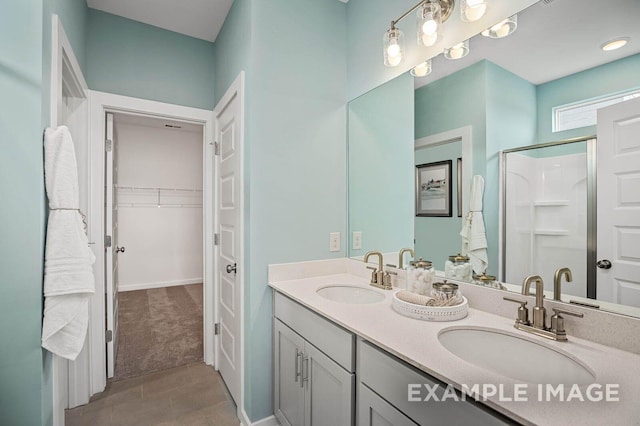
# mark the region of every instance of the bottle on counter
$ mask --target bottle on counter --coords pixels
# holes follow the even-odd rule
[[[471,264],[469,262],[469,257],[462,255],[459,252],[457,255],[449,256],[445,264],[445,277],[451,279],[467,282],[472,282],[473,275],[472,270]]]
[[[429,295],[432,288],[432,284],[435,276],[435,272],[431,261],[423,260],[423,258],[419,258],[418,260],[411,261],[407,269],[407,290],[411,292],[423,295]]]

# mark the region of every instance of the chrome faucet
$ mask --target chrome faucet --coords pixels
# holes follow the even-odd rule
[[[399,269],[403,269],[404,258],[404,254],[408,252],[411,256],[412,258],[416,257],[413,249],[409,248],[402,248],[399,253],[399,260],[398,267]]]
[[[365,254],[364,261],[367,264],[370,256],[378,256],[379,262],[378,268],[367,266],[367,270],[368,269],[372,270],[370,285],[381,289],[388,290],[393,289],[390,273],[384,271],[383,266],[383,256],[381,252],[375,251],[370,251]]]
[[[554,297],[553,295],[554,300],[561,301],[561,286],[562,276],[565,276],[567,282],[572,282],[572,274],[570,268],[561,268],[556,270],[554,276]]]
[[[544,296],[544,284],[542,278],[536,275],[531,275],[526,278],[523,284],[522,291],[522,295],[530,295],[530,288],[532,283],[535,282],[535,290],[536,304],[533,310],[533,328],[544,329],[546,328],[546,311],[543,300]]]
[[[550,339],[560,341],[567,341],[566,332],[564,329],[564,319],[560,314],[564,314],[582,318],[583,314],[557,308],[553,308],[554,314],[551,318],[551,327],[546,327],[546,310],[544,306],[544,286],[542,278],[536,275],[533,275],[526,278],[523,284],[522,295],[531,295],[530,290],[531,284],[535,282],[535,291],[536,303],[533,309],[533,322],[531,323],[528,318],[528,310],[525,305],[529,302],[513,298],[505,297],[502,299],[513,302],[519,303],[518,314],[514,327],[519,330],[527,332]],[[557,278],[561,277],[562,273],[556,273]]]

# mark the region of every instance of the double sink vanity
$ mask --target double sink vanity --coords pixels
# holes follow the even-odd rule
[[[623,425],[640,423],[640,409],[634,400],[640,391],[640,351],[632,333],[627,336],[622,323],[637,319],[578,307],[571,310],[585,318],[565,318],[568,341],[556,341],[514,328],[514,320],[518,317],[517,306],[503,300],[504,292],[457,281],[469,304],[468,314],[464,319],[448,322],[423,321],[403,316],[392,309],[393,294],[404,286],[404,270],[393,269],[393,290],[381,290],[370,285],[371,274],[364,263],[346,258],[340,259],[273,265],[269,269],[269,285],[273,289],[274,319],[274,411],[282,425],[381,425],[466,424],[483,425],[506,424],[610,424]],[[550,311],[563,305],[546,299],[543,304]],[[517,298],[534,305],[533,297],[523,295]]]

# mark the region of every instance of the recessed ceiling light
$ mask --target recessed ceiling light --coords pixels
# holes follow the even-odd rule
[[[609,51],[618,49],[624,46],[628,43],[629,39],[628,37],[622,37],[624,38],[620,38],[609,41],[600,46],[603,51]]]

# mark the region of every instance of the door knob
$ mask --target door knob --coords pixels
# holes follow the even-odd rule
[[[236,263],[232,264],[234,265],[226,265],[226,272],[228,273],[232,273],[230,272],[236,273]]]
[[[604,260],[599,260],[596,264],[597,267],[601,269],[609,269],[612,267],[612,263],[608,260],[606,259],[602,259]]]
[[[125,251],[125,247],[116,247],[116,253],[124,253]]]

